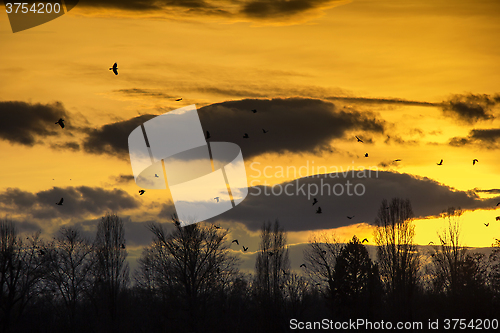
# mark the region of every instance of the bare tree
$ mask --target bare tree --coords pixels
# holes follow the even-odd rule
[[[288,280],[290,272],[290,266],[289,255],[286,243],[286,232],[280,226],[277,219],[272,227],[271,222],[264,223],[261,232],[261,239],[259,251],[257,255],[255,270],[254,292],[262,312],[268,323],[267,317],[271,317],[278,318],[282,315],[281,310],[284,304],[285,286]],[[277,320],[273,323],[277,324],[280,320]]]
[[[96,236],[94,243],[94,272],[96,277],[94,295],[97,295],[107,306],[111,320],[116,320],[117,315],[118,299],[122,291],[127,287],[129,280],[129,266],[127,261],[126,263],[127,252],[125,248],[125,236],[123,220],[115,214],[108,214],[102,217],[98,225]]]
[[[303,267],[314,285],[320,286],[323,294],[331,303],[332,307],[335,294],[335,281],[334,277],[335,273],[335,267],[336,261],[343,247],[342,243],[339,242],[333,234],[321,233],[323,234],[315,234],[309,241],[308,247],[304,252],[304,259],[305,263]]]
[[[22,238],[18,236],[18,233],[14,222],[9,220],[0,220],[0,316],[3,332],[9,331],[11,324],[20,317],[26,306],[37,294],[41,287],[41,281],[45,272],[43,265],[42,255],[38,249],[43,246],[38,233],[27,238],[27,242],[23,242]]]
[[[498,301],[500,304],[500,246],[500,239],[496,239],[493,245],[493,250],[489,258],[490,267],[491,269],[489,273],[489,278],[492,289],[497,296]]]
[[[93,250],[92,246],[88,240],[82,237],[80,231],[74,228],[63,228],[59,229],[59,234],[55,240],[50,244],[46,248],[49,268],[47,276],[48,282],[61,298],[68,313],[71,330],[74,330],[78,302],[82,300],[83,296],[89,292],[91,286],[93,265],[92,256]]]
[[[454,295],[459,291],[461,266],[464,264],[467,256],[467,248],[462,245],[461,242],[460,216],[462,215],[462,211],[453,207],[449,207],[443,216],[447,220],[448,226],[438,236],[440,240],[440,245],[435,245],[431,255],[432,259],[434,276],[434,292],[443,292],[450,295]]]
[[[223,229],[218,229],[212,226],[206,227],[198,223],[183,227],[176,225],[172,233],[168,233],[160,224],[151,224],[149,228],[154,236],[153,244],[145,249],[139,263],[140,267],[136,274],[136,280],[144,287],[164,297],[175,297],[181,302],[177,305],[178,309],[184,307],[188,314],[189,322],[194,330],[199,330],[203,322],[201,316],[206,313],[217,294],[227,291],[238,272],[237,267],[238,259],[230,254],[227,241],[228,231]]]
[[[406,311],[406,316],[411,316],[411,300],[419,281],[419,276],[420,262],[416,244],[414,243],[415,229],[412,223],[413,213],[409,199],[393,198],[390,204],[384,199],[380,207],[375,223],[377,227],[375,231],[375,240],[378,247],[377,251],[380,276],[385,286],[393,305],[395,311]]]

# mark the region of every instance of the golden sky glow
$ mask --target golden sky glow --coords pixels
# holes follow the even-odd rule
[[[72,122],[61,134],[37,138],[33,147],[0,138],[0,192],[8,193],[14,189],[34,193],[60,188],[88,186],[108,190],[121,189],[140,204],[121,212],[135,222],[156,220],[163,206],[171,200],[169,191],[149,190],[145,196],[137,196],[138,187],[133,182],[116,180],[122,175],[132,175],[129,159],[108,154],[93,154],[81,149],[55,148],[68,142],[81,142],[88,133],[70,128],[98,129],[102,126],[147,114],[160,114],[191,103],[199,107],[230,101],[298,97],[322,100],[333,104],[335,110],[354,111],[372,116],[385,124],[383,133],[349,129],[342,136],[333,138],[318,151],[270,152],[246,158],[243,150],[249,183],[273,185],[295,180],[291,177],[275,176],[276,168],[290,166],[299,168],[309,162],[340,170],[369,168],[427,178],[460,191],[500,189],[500,145],[489,146],[472,135],[473,130],[500,129],[500,100],[483,108],[490,117],[475,120],[460,118],[459,112],[446,113],[444,109],[455,96],[486,95],[491,101],[499,94],[500,71],[500,3],[496,1],[423,1],[355,0],[349,1],[325,1],[320,5],[292,13],[278,7],[265,12],[245,13],[232,1],[221,1],[221,7],[231,15],[210,10],[202,11],[166,7],[161,10],[135,11],[124,8],[79,6],[58,19],[28,30],[12,34],[7,15],[0,13],[0,102],[19,101],[33,104],[61,102]],[[488,247],[500,234],[500,222],[494,220],[499,211],[477,207],[468,210],[462,217],[464,243],[469,246]],[[441,227],[441,218],[416,219],[417,242],[422,245],[437,240],[436,233]],[[48,233],[56,231],[59,225],[94,220],[102,212],[90,212],[82,215],[33,222]],[[353,225],[332,228],[346,239],[357,233],[359,238],[372,237],[373,231],[369,225],[375,218],[375,210],[372,219],[354,221]],[[258,235],[241,224],[234,226],[233,234],[250,242],[256,251]],[[289,233],[290,244],[306,243],[311,232],[317,229],[312,225]],[[255,162],[271,171],[273,177],[258,177],[250,167]],[[27,221],[31,215],[4,210],[0,215]],[[143,237],[130,248],[132,258],[138,255],[145,241]],[[450,145],[452,138],[470,138],[466,145]],[[500,192],[476,192],[479,198],[491,198]],[[108,69],[116,61],[119,66],[119,76],[114,76]],[[365,138],[365,144],[356,143],[355,134]],[[400,163],[383,166],[395,159],[402,159]],[[235,222],[222,222],[228,228]],[[492,145],[500,137],[492,136]],[[351,97],[345,101],[334,97]],[[278,212],[268,220],[280,217]],[[443,158],[443,166],[435,165]],[[472,166],[474,157],[480,161]],[[402,100],[416,103],[398,103]]]

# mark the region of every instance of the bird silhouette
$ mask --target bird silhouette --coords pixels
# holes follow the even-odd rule
[[[347,216],[348,219],[352,219],[354,216],[355,215],[351,216]]]
[[[142,195],[145,193],[145,190],[141,189],[140,191],[139,189],[139,194]]]
[[[155,176],[156,178],[160,178],[159,177],[156,173]]]
[[[218,200],[216,201],[219,202],[219,197],[215,197],[214,200]]]
[[[239,243],[237,239],[236,239],[232,241],[231,244],[233,243],[237,243],[235,244],[239,245]]]
[[[255,113],[258,111],[255,109],[253,109],[252,112]]]
[[[245,132],[243,138],[249,138],[248,134],[246,133]]]
[[[443,159],[440,159],[442,160],[438,163],[436,164],[440,166],[443,165]]]
[[[400,159],[395,159],[394,162],[398,162],[402,160]]]
[[[114,67],[109,68],[109,70],[112,70],[115,75],[118,75],[118,69],[116,61],[113,66]]]
[[[489,223],[484,223],[484,224],[487,228],[489,225]]]
[[[313,202],[312,205],[314,205],[319,201],[315,198],[313,198]]]
[[[209,131],[206,131],[206,139],[209,139],[211,137]]]
[[[362,243],[367,242],[369,242],[367,238],[364,238],[362,241]]]
[[[63,200],[65,199],[61,198],[59,202],[56,203],[56,205],[63,205]]]
[[[262,129],[264,134],[269,132],[268,131],[268,130]]]
[[[245,253],[248,249],[248,247],[242,246]]]
[[[180,98],[176,99],[176,101],[181,101],[182,99],[183,98]]]
[[[300,267],[302,267],[306,268],[306,265],[305,264],[301,264]]]
[[[497,216],[496,219],[496,221],[500,221],[500,216]]]
[[[65,127],[64,123],[64,119],[60,118],[56,123],[55,121],[55,124],[59,124],[61,128],[64,128]]]
[[[359,142],[363,143],[363,141],[357,136],[354,137],[358,140],[356,141]]]
[[[499,202],[495,205],[498,206],[500,205],[500,202]]]
[[[473,165],[477,164],[475,163],[478,162],[478,159],[474,159],[473,161]]]
[[[125,244],[121,244],[121,248],[124,249],[125,249]]]
[[[317,214],[321,214],[322,212],[321,207],[318,207],[317,211],[316,212]]]
[[[368,153],[365,153],[364,157],[368,157],[369,156]]]
[[[428,245],[433,244],[434,244],[431,240],[428,244]]]

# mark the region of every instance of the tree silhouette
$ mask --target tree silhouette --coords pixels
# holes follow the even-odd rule
[[[75,319],[77,312],[77,306],[84,296],[89,294],[93,278],[92,273],[94,263],[92,259],[93,250],[92,246],[88,240],[82,237],[80,231],[75,228],[63,228],[59,229],[59,235],[45,250],[48,263],[47,279],[49,289],[54,290],[61,298],[65,308],[68,312],[70,327],[70,331],[75,331]]]
[[[337,258],[342,250],[343,246],[335,237],[336,236],[323,233],[321,234],[317,234],[311,237],[308,246],[304,252],[305,270],[314,285],[320,286],[321,291],[329,303],[332,311],[333,311],[335,295],[335,266]]]
[[[364,316],[368,316],[368,311],[373,302],[376,285],[378,278],[378,272],[371,260],[365,247],[356,236],[354,236],[342,249],[336,261],[334,278],[336,288],[335,290],[340,310],[344,317],[349,318]]]
[[[229,247],[227,241],[228,231],[211,226],[205,227],[197,223],[183,227],[176,225],[174,230],[169,235],[160,224],[152,224],[148,227],[154,236],[153,244],[144,250],[143,255],[140,260],[140,265],[136,278],[140,284],[165,297],[175,297],[178,301],[177,310],[184,310],[192,330],[198,331],[202,330],[204,318],[218,293],[222,292],[228,289],[233,279],[237,277],[237,258],[229,254]]]
[[[27,238],[26,244],[18,235],[18,232],[13,221],[9,220],[0,220],[0,319],[1,327],[3,332],[9,332],[11,326],[23,313],[27,305],[33,298],[37,296],[44,273],[44,269],[41,256],[38,248],[43,245],[39,238],[39,232]]]
[[[254,291],[264,323],[265,322],[272,326],[261,329],[276,330],[281,330],[282,309],[284,308],[285,286],[288,280],[290,272],[290,267],[289,254],[286,245],[286,232],[281,227],[277,219],[272,226],[270,222],[263,224],[261,231],[261,240],[257,256],[255,270]]]
[[[123,221],[117,214],[108,214],[102,217],[97,227],[96,237],[94,243],[94,277],[95,275],[94,295],[101,305],[107,306],[107,312],[112,322],[116,322],[118,311],[119,297],[121,292],[127,287],[129,280],[129,266],[126,260],[127,254],[126,250],[122,246],[125,242],[125,235]]]
[[[414,242],[415,231],[412,222],[413,213],[409,199],[393,198],[390,204],[384,199],[379,209],[375,223],[377,227],[375,233],[375,241],[378,247],[377,251],[380,276],[384,284],[393,308],[393,313],[399,316],[405,316],[410,320],[412,313],[412,307],[411,300],[419,281],[419,274],[420,262],[416,244]]]

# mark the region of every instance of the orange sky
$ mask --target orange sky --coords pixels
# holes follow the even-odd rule
[[[215,103],[250,98],[266,99],[297,96],[328,101],[329,97],[396,99],[432,103],[436,106],[330,100],[337,108],[372,113],[387,124],[384,134],[364,134],[374,142],[364,146],[356,144],[353,131],[329,143],[336,151],[319,154],[315,152],[279,154],[273,152],[245,159],[248,179],[261,184],[264,178],[252,177],[251,163],[257,161],[263,166],[301,166],[312,160],[317,165],[357,168],[375,166],[383,170],[429,178],[461,191],[500,188],[499,148],[472,143],[458,147],[448,144],[453,137],[466,137],[475,129],[500,129],[499,105],[488,106],[489,119],[468,122],[443,112],[440,105],[458,95],[463,97],[469,94],[493,96],[499,92],[500,72],[500,3],[496,1],[422,1],[354,0],[349,2],[326,1],[317,7],[291,12],[279,8],[271,13],[242,14],[238,6],[232,1],[207,1],[233,13],[229,15],[212,14],[175,7],[149,11],[120,10],[110,5],[101,8],[79,5],[67,14],[53,21],[28,30],[12,33],[6,13],[0,15],[0,102],[19,101],[35,104],[61,102],[68,113],[74,126],[94,128],[143,114],[158,114],[194,103],[198,108]],[[155,220],[162,204],[170,199],[168,193],[150,190],[147,196],[137,198],[138,187],[132,182],[118,183],[115,177],[132,174],[128,160],[106,155],[51,148],[51,144],[82,140],[85,133],[67,131],[62,135],[45,137],[31,147],[0,138],[0,189],[2,193],[14,188],[33,193],[49,190],[54,187],[89,186],[108,190],[121,189],[137,200],[141,206],[122,212],[136,222]],[[463,215],[463,241],[470,246],[489,246],[500,233],[500,223],[495,221],[498,211],[477,209]],[[77,217],[34,221],[48,235],[62,225],[92,220],[101,216],[90,212]],[[423,219],[416,221],[418,243],[425,244],[435,239],[443,220]],[[371,237],[370,220],[336,230],[346,237],[355,233],[360,237]],[[241,225],[234,227],[234,234],[257,246],[258,235]],[[289,239],[292,243],[308,242],[310,231],[290,232]],[[23,212],[0,211],[0,215],[26,220],[31,217]],[[274,177],[267,180],[272,186],[294,178]],[[115,77],[108,69],[116,60],[121,73]],[[400,159],[402,163],[384,168],[379,163]],[[138,243],[130,254],[137,257],[143,244]],[[362,157],[368,149],[370,153],[369,161]],[[444,160],[444,166],[435,166],[440,159]],[[131,89],[141,89],[142,93],[131,93]],[[472,158],[481,161],[472,167]],[[488,228],[482,224],[486,221],[492,222]]]

